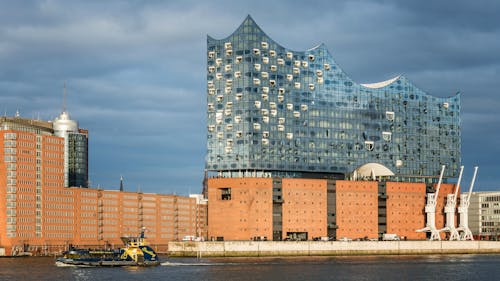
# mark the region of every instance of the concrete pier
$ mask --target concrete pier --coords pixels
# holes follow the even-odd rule
[[[500,242],[496,241],[354,241],[350,242],[336,241],[257,241],[225,241],[223,242],[170,242],[168,246],[168,253],[170,256],[185,257],[254,257],[277,256],[332,256],[355,255],[408,255],[431,254],[468,254],[491,253],[500,253]]]

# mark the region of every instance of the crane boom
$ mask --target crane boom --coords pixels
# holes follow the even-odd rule
[[[458,229],[457,230],[462,232],[460,235],[460,240],[474,240],[473,235],[468,225],[468,210],[470,203],[471,196],[473,188],[476,178],[478,168],[476,165],[474,168],[474,173],[471,182],[469,190],[470,191],[466,194],[462,194],[461,197],[460,205],[458,209],[458,211],[460,215],[460,225]]]
[[[449,240],[460,240],[460,236],[455,225],[455,214],[457,198],[457,194],[460,187],[464,166],[460,167],[459,177],[457,183],[455,187],[455,192],[447,195],[446,199],[445,214],[446,222],[445,227],[439,231],[450,232]]]
[[[478,168],[478,166],[475,166],[474,168],[474,172],[473,177],[471,181],[471,183],[468,194],[468,198],[469,200],[472,192],[476,177]]]
[[[461,181],[464,168],[464,166],[461,166],[460,169],[459,176],[456,187],[454,195],[455,200],[457,197],[458,192],[460,188],[460,185]]]
[[[440,188],[442,181],[444,175],[445,165],[442,165],[442,167],[437,187],[435,193],[427,193],[427,203],[425,207],[425,211],[427,216],[427,220],[426,225],[424,228],[416,230],[418,232],[431,232],[430,240],[441,240],[439,232],[436,228],[435,222],[436,210],[436,206]]]
[[[437,198],[438,200],[439,191],[441,186],[442,180],[444,175],[445,165],[442,165],[442,167],[438,183],[436,191],[434,196],[435,200],[434,202],[434,206],[436,206]]]

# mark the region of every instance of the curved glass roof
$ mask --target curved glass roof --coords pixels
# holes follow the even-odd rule
[[[331,63],[332,68],[337,69],[340,74],[343,78],[352,82],[354,86],[363,87],[374,89],[383,88],[391,85],[399,81],[403,81],[407,84],[410,84],[413,88],[417,88],[422,93],[429,94],[424,91],[418,88],[403,75],[399,75],[390,79],[383,81],[371,83],[358,83],[351,79],[340,67],[334,60],[332,55],[329,53],[328,49],[324,43],[322,43],[310,49],[303,51],[297,51],[287,48],[280,44],[275,41],[263,31],[253,19],[249,14],[247,16],[241,25],[230,35],[225,38],[221,39],[216,39],[208,35],[207,37],[208,41],[231,41],[236,36],[246,33],[245,28],[250,25],[254,26],[257,31],[256,33],[260,33],[266,37],[269,42],[281,48],[286,49],[294,53],[308,54],[315,53],[325,53]],[[455,95],[459,95],[458,91]]]

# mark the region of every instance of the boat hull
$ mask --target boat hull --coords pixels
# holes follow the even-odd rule
[[[140,263],[135,261],[121,260],[90,260],[76,259],[58,258],[55,263],[57,267],[110,267],[133,266],[155,266],[160,264],[159,261],[147,261]]]
[[[58,258],[56,261],[56,266],[65,267],[69,266],[88,267],[106,266],[108,267],[131,266],[155,266],[160,264],[156,253],[146,242],[144,236],[144,228],[139,237],[121,237],[126,247],[119,249],[106,249],[102,250],[82,249],[75,248],[71,246],[69,250],[63,253],[63,256]]]

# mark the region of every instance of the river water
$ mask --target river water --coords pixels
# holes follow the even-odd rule
[[[149,268],[133,267],[111,268],[89,268],[55,267],[54,258],[46,257],[12,258],[0,258],[0,280],[110,280],[184,280],[239,280],[243,281],[258,280],[277,280],[281,281],[296,280],[402,280],[500,280],[500,255],[431,255],[427,256],[368,256],[346,257],[297,257],[275,258],[204,258],[200,259],[184,258],[162,258],[163,265]]]

